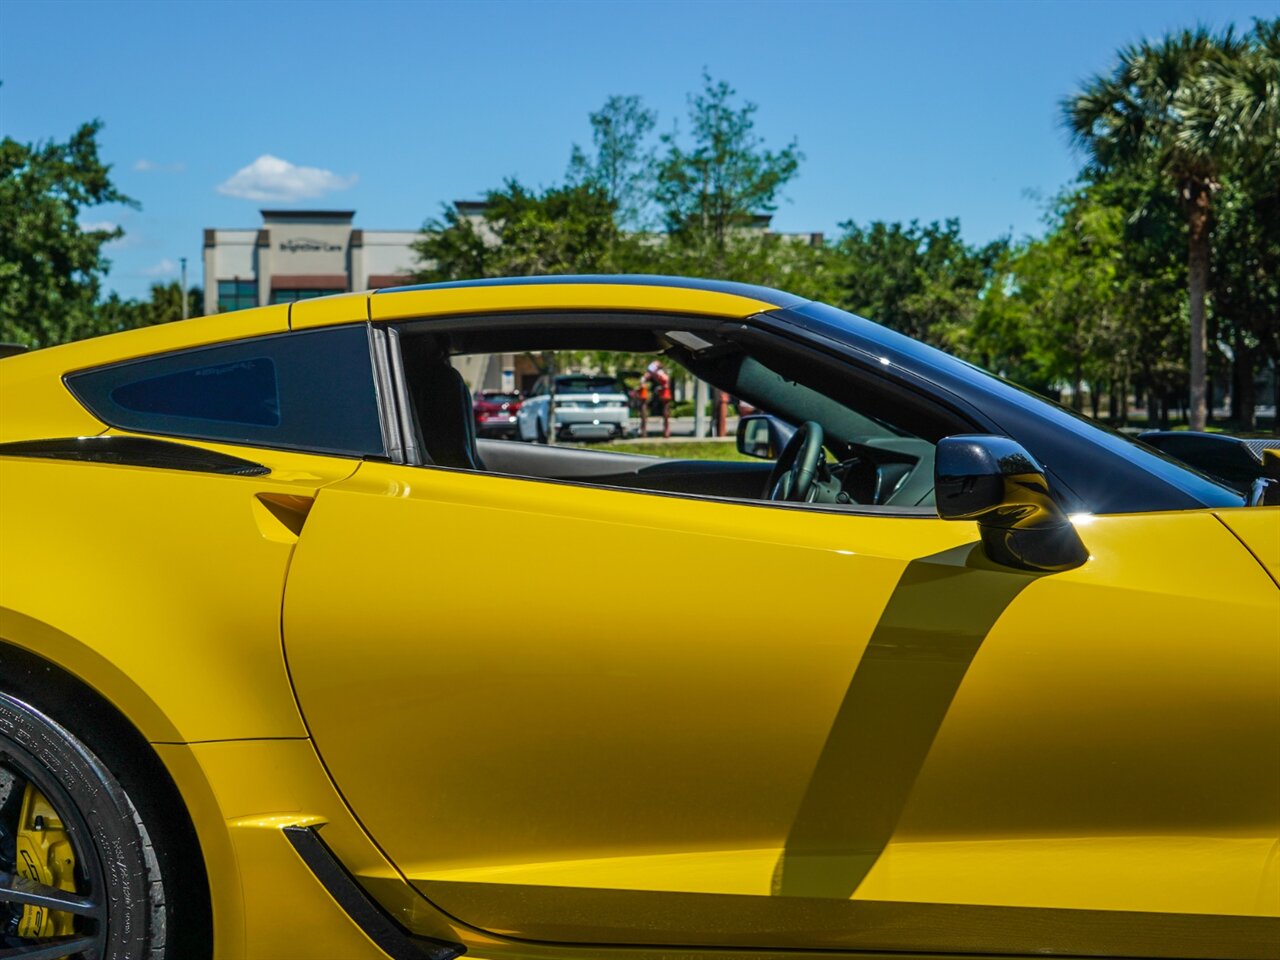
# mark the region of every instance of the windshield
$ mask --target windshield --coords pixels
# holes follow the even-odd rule
[[[556,377],[556,393],[570,394],[623,393],[623,389],[616,378],[607,376],[575,375],[568,375]]]
[[[1100,512],[1158,509],[1148,498],[1122,490],[1126,481],[1110,471],[1098,472],[1101,462],[1076,445],[1082,441],[1171,486],[1203,506],[1241,506],[1245,499],[1237,492],[1134,439],[956,357],[866,319],[815,301],[798,308],[775,312],[791,317],[808,331],[840,343],[889,370],[902,369],[930,381],[952,393],[963,396],[1009,434],[1024,443],[1033,455],[1065,479],[1091,508]]]
[[[910,433],[869,415],[819,391],[793,380],[771,369],[755,358],[747,356],[739,367],[736,386],[738,392],[760,406],[797,424],[809,420],[821,422],[828,436],[847,442],[865,442],[869,440],[912,437]]]

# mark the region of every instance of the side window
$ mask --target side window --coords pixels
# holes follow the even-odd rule
[[[185,351],[69,375],[65,380],[72,391],[91,412],[113,427],[140,432],[347,455],[385,455],[366,326],[360,325],[278,335]]]

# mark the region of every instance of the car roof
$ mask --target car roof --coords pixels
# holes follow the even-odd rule
[[[487,288],[569,285],[599,285],[656,287],[720,293],[760,301],[775,308],[797,306],[805,302],[803,298],[765,286],[721,280],[660,275],[615,274],[611,275],[570,275],[492,278],[454,281],[386,288],[374,291],[373,296],[383,296],[394,293]]]
[[[572,311],[636,311],[698,315],[737,319],[785,307],[797,307],[809,302],[790,294],[755,285],[708,280],[646,275],[571,275],[563,276],[484,279],[381,289],[368,296],[368,320],[381,321],[497,312]],[[292,326],[296,329],[312,325],[311,311],[323,308],[305,306],[322,302],[318,300],[297,303]],[[316,313],[316,324],[334,321]]]
[[[618,310],[741,318],[787,306],[801,306],[808,301],[787,293],[749,284],[660,276],[596,275],[504,278],[417,285],[349,293],[247,309],[138,328],[4,358],[6,377],[29,373],[37,376],[60,375],[79,369],[245,338],[346,323],[454,316],[496,312]]]

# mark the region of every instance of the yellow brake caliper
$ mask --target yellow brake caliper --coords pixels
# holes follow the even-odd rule
[[[16,842],[16,872],[22,877],[69,892],[75,892],[75,855],[62,820],[47,799],[34,785],[27,784],[21,805]],[[50,911],[47,907],[25,906],[18,928],[19,936],[29,938],[63,936],[73,933],[74,916],[66,911]]]

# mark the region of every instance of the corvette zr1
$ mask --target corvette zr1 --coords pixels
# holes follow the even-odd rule
[[[410,287],[296,302],[147,328],[0,359],[0,958],[490,958],[494,960],[728,960],[876,956],[1275,957],[1280,945],[1280,514],[1265,476],[1244,493],[922,344],[839,310],[760,287],[652,277],[562,277]],[[739,461],[671,460],[562,445],[476,439],[471,396],[453,357],[563,350],[651,354],[764,412],[741,420]],[[626,584],[612,558],[657,554],[661,574]],[[497,591],[483,574],[497,549],[524,558]]]

